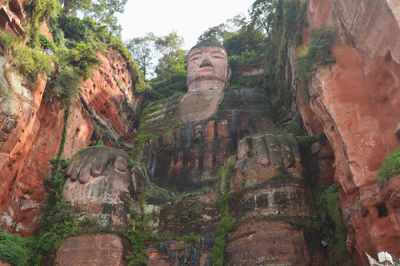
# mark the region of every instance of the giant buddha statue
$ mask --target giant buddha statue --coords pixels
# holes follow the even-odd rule
[[[188,60],[187,81],[188,91],[191,92],[208,90],[212,88],[217,88],[221,89],[226,85],[231,73],[228,63],[227,54],[225,49],[222,45],[207,42],[198,44],[189,51]]]
[[[188,93],[184,95],[180,102],[180,119],[184,122],[195,122],[207,119],[217,110],[218,104],[223,98],[223,87],[226,86],[231,75],[231,71],[228,65],[227,53],[224,47],[220,44],[207,42],[195,45],[189,52],[188,57],[187,83],[188,89]]]

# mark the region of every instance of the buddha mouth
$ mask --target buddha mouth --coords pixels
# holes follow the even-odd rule
[[[209,66],[204,66],[206,67],[201,67],[199,71],[200,72],[209,72],[213,71],[213,67]]]

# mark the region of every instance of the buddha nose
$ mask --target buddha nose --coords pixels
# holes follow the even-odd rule
[[[207,55],[202,62],[200,66],[201,67],[210,66],[212,67],[213,65],[211,61]]]

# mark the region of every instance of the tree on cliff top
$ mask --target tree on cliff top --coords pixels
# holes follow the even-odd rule
[[[236,14],[233,18],[227,19],[226,23],[222,23],[217,26],[211,27],[202,33],[198,38],[198,43],[209,42],[218,43],[222,45],[224,41],[230,38],[238,31],[246,27],[248,23],[245,16],[242,14]]]
[[[209,42],[222,44],[225,39],[231,34],[226,28],[227,28],[226,24],[222,23],[217,26],[211,27],[204,32],[203,32],[201,36],[198,37],[198,41],[197,43]]]
[[[154,43],[157,38],[151,31],[150,33],[146,33],[146,36],[141,38],[134,38],[126,42],[127,47],[133,55],[134,60],[138,63],[140,69],[143,73],[146,78],[153,73],[148,73],[153,70],[154,65],[152,61],[155,55],[155,50]]]
[[[121,34],[122,27],[118,23],[117,16],[116,18],[115,13],[123,13],[125,5],[128,0],[59,0],[63,7],[65,16],[71,15],[76,16],[78,12],[82,13],[86,16],[91,18],[108,26],[111,32],[117,34]]]
[[[248,9],[251,19],[251,23],[255,28],[256,29],[261,29],[265,30],[268,36],[270,36],[270,31],[272,28],[275,16],[275,10],[278,0],[256,0],[252,5],[249,10]]]
[[[186,74],[185,66],[185,62],[186,52],[182,48],[184,41],[183,37],[178,36],[177,31],[172,31],[171,33],[165,36],[159,37],[155,40],[155,45],[156,49],[161,55],[161,57],[155,71],[158,77],[162,79],[168,78],[171,84],[171,75],[174,73],[181,72]]]

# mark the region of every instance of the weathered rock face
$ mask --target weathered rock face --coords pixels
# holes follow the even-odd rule
[[[323,142],[316,142],[314,143],[304,151],[305,161],[306,159],[307,175],[312,187],[322,186],[326,187],[331,186],[334,182],[335,171],[334,164],[335,160],[334,153],[330,144],[327,140]]]
[[[341,206],[348,235],[348,246],[356,260],[357,265],[367,264],[366,252],[375,257],[379,251],[388,251],[393,255],[399,257],[400,251],[398,244],[400,235],[397,208],[391,207],[397,205],[396,186],[398,177],[394,178],[382,192],[375,182],[376,173],[384,158],[398,148],[400,139],[397,134],[400,124],[400,96],[399,92],[400,80],[400,27],[399,12],[400,2],[380,0],[362,1],[327,0],[323,1],[311,0],[308,4],[307,19],[310,28],[319,27],[324,24],[336,25],[343,34],[335,43],[333,50],[337,63],[330,68],[320,69],[310,81],[309,88],[311,97],[309,107],[312,112],[307,115],[303,112],[305,123],[311,125],[313,113],[322,124],[335,153],[335,180],[341,189]],[[309,35],[305,29],[303,36]]]
[[[310,265],[325,265],[322,245],[320,243],[318,230],[315,225],[314,217],[315,212],[312,193],[302,165],[300,151],[296,141],[292,135],[268,132],[258,134],[242,139],[239,143],[238,160],[235,164],[235,170],[230,185],[229,214],[237,220],[233,232],[228,234],[226,250],[227,265],[263,265],[267,264]]]
[[[82,88],[81,101],[92,118],[102,129],[106,131],[103,135],[103,140],[111,141],[115,147],[122,148],[132,148],[134,139],[136,136],[136,131],[138,115],[138,110],[142,101],[143,96],[138,94],[133,80],[133,74],[128,69],[127,64],[119,52],[108,49],[105,56],[99,52],[96,55],[102,60],[102,65],[97,69],[93,71],[92,77],[82,84]]]
[[[28,5],[27,1],[23,1],[19,0],[9,1],[8,7],[7,9],[6,2],[3,0],[0,3],[0,27],[7,33],[24,38],[24,31],[21,25],[21,21],[26,17],[26,13],[24,9],[25,6]]]
[[[52,261],[48,261],[48,265],[108,265],[117,266],[128,265],[128,263],[125,259],[126,256],[130,255],[130,247],[126,240],[119,237],[120,236],[109,234],[87,234],[79,236],[72,236],[66,239],[58,251],[54,260]]]
[[[0,70],[1,87],[4,95],[0,100],[0,122],[0,177],[2,181],[0,190],[1,220],[1,225],[3,229],[13,230],[13,226],[20,220],[18,231],[34,233],[33,229],[40,220],[40,209],[39,202],[44,200],[46,191],[42,182],[49,170],[49,159],[57,153],[61,138],[62,124],[62,113],[56,104],[42,104],[42,96],[47,82],[40,78],[33,93],[28,89],[24,80],[18,74],[11,72],[4,72],[7,68],[6,57],[2,56]]]
[[[37,233],[47,193],[43,180],[51,175],[51,168],[50,159],[56,157],[59,149],[64,122],[63,111],[60,107],[58,102],[49,102],[42,99],[46,85],[46,81],[40,78],[35,88],[31,88],[25,80],[16,73],[5,71],[9,66],[5,55],[0,56],[0,82],[3,95],[0,100],[0,177],[2,181],[0,185],[0,228],[25,235],[33,235]],[[94,72],[93,78],[85,82],[81,96],[83,104],[95,98],[110,108],[104,107],[105,112],[100,108],[74,102],[70,109],[65,147],[62,158],[70,158],[81,149],[95,143],[101,137],[111,145],[124,147],[124,143],[132,143],[135,134],[132,126],[135,120],[134,109],[140,105],[142,98],[133,96],[136,92],[131,80],[132,74],[128,70],[119,53],[109,49],[107,56],[99,55],[104,65]],[[104,70],[105,76],[99,74]],[[132,120],[131,124],[124,119]],[[90,84],[92,90],[87,90]],[[13,228],[17,223],[19,228]],[[93,88],[98,85],[97,91]]]
[[[207,120],[196,123],[179,124],[176,119],[179,99],[169,99],[151,107],[149,112],[142,120],[144,127],[141,134],[152,137],[141,149],[141,154],[138,158],[143,158],[151,181],[159,186],[175,191],[190,191],[215,184],[217,175],[217,168],[225,163],[228,158],[237,151],[237,142],[248,133],[270,129],[274,124],[267,116],[261,92],[251,89],[230,89],[225,93],[224,100],[219,106],[217,112]]]

